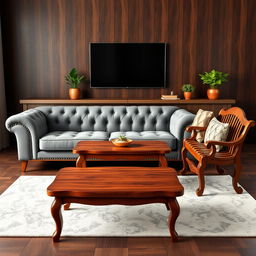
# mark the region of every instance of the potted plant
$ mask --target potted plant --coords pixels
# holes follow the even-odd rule
[[[78,87],[79,83],[84,79],[84,76],[79,76],[77,71],[76,68],[73,68],[65,77],[65,79],[66,83],[70,85],[69,94],[70,99],[74,99],[75,100],[79,98],[80,96],[80,89]]]
[[[182,91],[184,92],[184,96],[185,100],[190,100],[192,95],[192,93],[195,89],[195,87],[193,85],[189,84],[184,84],[182,87]]]
[[[218,98],[220,93],[218,87],[220,85],[223,83],[228,81],[227,78],[229,74],[225,74],[219,71],[217,71],[213,69],[212,71],[203,73],[204,74],[199,74],[200,77],[203,82],[203,84],[206,84],[210,86],[210,89],[207,90],[207,93],[208,99],[214,100]]]

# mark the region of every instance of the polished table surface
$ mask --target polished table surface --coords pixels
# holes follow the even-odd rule
[[[159,161],[159,165],[163,167],[168,167],[168,163],[165,154],[170,152],[171,148],[167,144],[166,142],[160,141],[141,141],[137,140],[132,142],[132,143],[125,147],[120,147],[116,146],[110,141],[79,141],[73,150],[73,153],[79,154],[76,165],[78,167],[86,167],[86,161],[93,159],[93,160],[104,161]]]
[[[134,154],[135,152],[139,154],[143,154],[148,153],[152,154],[157,153],[163,153],[161,154],[169,153],[171,149],[170,148],[165,142],[161,141],[150,141],[136,140],[132,142],[132,143],[125,147],[120,147],[116,146],[110,141],[79,141],[73,150],[73,153],[83,153],[81,152],[88,154],[105,154],[109,153],[120,154]]]
[[[152,203],[163,203],[171,210],[169,218],[169,228],[173,241],[177,241],[178,237],[175,228],[175,223],[179,213],[179,206],[176,197],[183,195],[184,189],[178,180],[176,171],[172,168],[154,167],[106,167],[78,168],[71,167],[61,169],[52,183],[47,189],[47,194],[56,198],[52,205],[51,212],[56,224],[56,231],[53,236],[53,242],[59,241],[62,228],[61,204],[79,203],[93,205],[108,205],[112,204],[131,205],[136,205]]]

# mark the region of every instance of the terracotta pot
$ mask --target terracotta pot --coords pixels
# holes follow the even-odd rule
[[[190,100],[192,95],[192,92],[184,92],[184,96],[185,100]]]
[[[215,100],[219,98],[219,93],[220,95],[219,89],[208,89],[207,92],[208,99],[213,100]]]
[[[79,99],[80,95],[80,89],[78,88],[70,88],[69,91],[69,95],[70,99],[74,100]]]

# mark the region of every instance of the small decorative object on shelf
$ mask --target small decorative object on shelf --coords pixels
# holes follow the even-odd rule
[[[184,92],[184,96],[185,100],[190,100],[192,95],[192,93],[195,89],[195,87],[193,85],[189,84],[184,84],[182,87],[182,91]]]
[[[133,141],[129,139],[124,135],[121,135],[116,139],[111,140],[114,145],[117,146],[122,147],[127,146]]]
[[[86,78],[83,76],[79,76],[77,71],[76,68],[73,68],[65,77],[65,79],[66,83],[70,85],[69,94],[70,99],[77,100],[75,99],[79,99],[80,95],[80,89],[78,88],[78,84],[83,80]]]
[[[174,95],[173,91],[171,91],[170,95],[161,95],[161,99],[164,100],[177,100],[181,98],[178,98],[178,95]]]
[[[213,100],[218,99],[220,93],[218,87],[220,85],[223,83],[228,81],[227,78],[229,75],[230,74],[220,72],[213,69],[212,71],[203,73],[204,74],[199,74],[200,77],[203,82],[203,84],[206,84],[210,86],[210,89],[207,90],[207,94],[208,98],[209,99]]]

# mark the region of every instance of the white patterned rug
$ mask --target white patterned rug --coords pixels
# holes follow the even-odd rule
[[[201,197],[197,197],[194,192],[197,186],[197,176],[180,176],[179,178],[185,189],[184,196],[177,198],[180,204],[181,212],[176,224],[176,230],[180,236],[198,236],[202,237],[217,236],[242,236],[246,237],[251,236],[256,236],[256,201],[245,191],[240,195],[236,194],[231,185],[231,176],[207,176],[205,194]],[[129,237],[134,236],[159,237],[170,236],[167,226],[167,220],[168,212],[164,204],[154,204],[138,206],[121,206],[117,205],[109,206],[90,206],[86,205],[72,204],[72,210],[67,211],[63,211],[64,226],[63,227],[62,236],[125,236]],[[53,181],[54,176],[20,176],[0,197],[0,236],[51,236],[55,229],[55,225],[50,213],[50,208],[53,198],[47,196],[46,191],[47,186]]]

